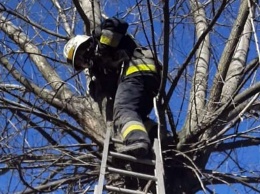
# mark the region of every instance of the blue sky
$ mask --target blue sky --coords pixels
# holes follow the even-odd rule
[[[171,56],[169,62],[169,67],[173,76],[177,69],[183,62],[186,58],[187,54],[191,51],[194,41],[194,29],[191,18],[188,18],[181,23],[180,17],[175,16],[174,25],[176,25],[172,34],[171,47],[170,52]],[[42,5],[36,4],[31,8],[32,14],[30,17],[35,21],[43,24],[50,29],[66,36],[64,29],[60,26],[56,27],[56,17],[46,14],[47,13],[55,10],[48,1],[41,1]],[[218,27],[214,28],[214,33],[219,33],[219,36],[213,36],[213,32],[211,33],[212,53],[218,60],[225,44],[225,38],[227,38],[230,30],[228,25],[232,25],[233,21],[232,17],[227,18],[225,14],[218,22]],[[190,81],[191,77],[187,76],[189,80],[182,79],[173,96],[171,101],[171,105],[176,121],[178,118],[178,130],[180,130],[184,122],[187,108],[188,94],[185,95],[183,109],[179,111],[182,104],[182,96],[184,95],[183,86],[186,82],[184,81]],[[259,145],[245,150],[240,150],[232,154],[233,158],[238,158],[244,166],[249,165],[259,171],[260,169]],[[43,44],[39,46],[42,49],[43,53],[54,58],[61,58],[62,54],[62,46],[56,49],[55,45],[46,33],[41,32],[41,36],[35,36],[34,40],[36,43],[40,43],[44,40],[49,41],[49,44]],[[119,7],[116,0],[106,5],[105,13],[109,16],[123,16],[126,14],[121,10],[126,10],[136,3],[135,1],[127,0],[121,2]],[[219,160],[227,156],[224,154],[215,153],[211,158],[209,162],[208,168],[219,170],[226,172],[235,172],[239,170],[234,168],[234,163],[228,159],[219,169],[217,166]],[[29,79],[36,80],[44,86],[46,83],[42,81],[42,78],[37,76],[37,69],[32,66],[25,58],[20,60],[26,62],[21,68]],[[213,186],[216,193],[224,194],[243,193],[241,190],[241,186],[233,185],[229,186]],[[158,11],[155,11],[156,18],[154,22],[157,43],[163,43],[161,37],[163,24],[161,16]],[[132,22],[133,18],[135,20],[139,17],[137,9],[134,9],[129,16],[125,17],[126,21],[130,22],[129,32],[133,33],[137,27],[141,28],[140,22]],[[17,183],[17,179],[11,177],[13,172],[10,171],[3,176],[0,176],[0,188],[4,188],[5,185],[9,185],[9,180],[13,180],[13,188]],[[56,69],[59,74],[65,79],[71,76],[72,72],[68,69],[64,72],[64,66],[57,62],[54,62],[50,60],[50,62]],[[20,20],[13,20],[13,22],[22,26],[20,27],[32,37],[39,32],[28,28],[23,28],[23,23],[20,23]],[[144,45],[148,45],[143,32],[143,31],[138,32],[135,37]],[[35,142],[38,136],[36,132],[32,130],[29,131],[28,139]],[[252,43],[250,50],[249,61],[256,56],[255,47]],[[212,81],[216,69],[212,60],[210,68],[210,78]],[[82,23],[79,23],[76,29],[76,33],[83,33]],[[185,15],[190,13],[185,5],[179,14]],[[147,35],[150,41],[150,28],[149,21],[146,22]],[[252,127],[250,122],[245,122],[240,129]],[[232,15],[236,15],[237,11],[237,4],[234,4],[232,11],[233,11]],[[194,69],[191,64],[186,72],[191,75]],[[11,7],[17,4],[17,1],[9,1],[8,4]],[[162,59],[162,50],[161,47],[158,51],[160,59]],[[44,5],[45,9],[39,11],[39,6],[41,6]],[[144,20],[148,19],[148,16],[142,15]],[[68,83],[75,84],[74,80],[70,80]],[[56,50],[59,50],[60,55],[55,54]],[[9,44],[10,47],[15,48],[14,45]],[[81,74],[81,81],[85,80]],[[58,138],[59,134],[52,134]],[[18,122],[15,118],[12,122]],[[42,140],[39,144],[45,144]],[[64,139],[64,143],[69,140]],[[83,94],[84,90],[79,91]],[[24,186],[18,186],[22,189]],[[19,139],[17,144],[20,145]],[[188,89],[190,87],[187,83]],[[173,3],[176,1],[170,1]],[[50,44],[52,49],[50,50]]]

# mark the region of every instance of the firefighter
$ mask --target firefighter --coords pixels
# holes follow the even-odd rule
[[[91,94],[95,90],[95,81],[99,81],[102,88],[110,97],[114,99],[113,114],[114,125],[115,131],[120,133],[125,146],[120,150],[136,157],[143,157],[147,156],[151,148],[151,141],[149,137],[147,123],[152,123],[148,116],[153,107],[153,97],[157,94],[160,81],[160,77],[157,65],[151,51],[139,45],[133,37],[127,33],[128,25],[124,20],[113,17],[109,18],[102,22],[101,26],[95,29],[92,36],[82,35],[78,35],[68,41],[64,48],[64,55],[68,63],[72,65],[75,70],[79,71],[88,68],[91,73],[91,76],[95,78],[90,85],[94,85],[94,87],[89,87]]]

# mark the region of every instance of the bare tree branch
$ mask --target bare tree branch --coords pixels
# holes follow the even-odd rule
[[[42,73],[47,82],[51,85],[55,92],[57,92],[57,96],[62,99],[66,99],[71,97],[71,94],[64,84],[63,82],[50,65],[45,58],[41,56],[41,52],[40,51],[31,41],[20,29],[16,27],[9,21],[5,17],[0,15],[0,29],[4,31],[10,38],[20,46],[20,48],[24,50],[25,52],[34,53],[29,55],[32,60],[38,68]]]
[[[186,68],[199,47],[206,36],[210,31],[223,11],[224,11],[224,7],[226,6],[227,2],[224,0],[221,5],[217,13],[208,26],[208,27],[200,36],[189,55],[186,59],[182,66],[181,67],[178,71],[177,74],[173,80],[172,84],[167,94],[165,101],[164,106],[169,102],[170,98],[171,97],[174,90],[183,72]]]
[[[193,130],[195,126],[199,123],[199,118],[201,115],[205,105],[206,92],[207,86],[208,68],[210,55],[209,50],[209,34],[207,34],[198,49],[196,53],[195,69],[194,74],[190,95],[190,100],[188,111],[188,115],[186,119],[185,129],[188,133]],[[194,21],[196,29],[197,38],[199,38],[203,32],[207,29],[207,24],[205,12],[201,4],[191,0],[190,2],[193,14]]]
[[[96,0],[73,0],[74,3],[85,24],[86,29],[86,33],[87,35],[91,35],[92,30],[96,29],[94,28],[100,25],[101,21],[101,15],[98,1]]]
[[[72,29],[71,29],[67,20],[66,14],[64,12],[58,0],[52,0],[53,3],[57,8],[59,15],[63,22],[65,30],[66,31],[68,36],[71,36],[73,32],[72,33]]]
[[[260,190],[257,189],[249,184],[250,183],[259,183],[260,179],[259,177],[255,177],[241,176],[233,174],[226,174],[214,171],[208,172],[210,171],[207,171],[203,174],[205,175],[211,179],[209,184],[212,184],[212,182],[215,184],[223,183],[224,182],[228,182],[229,184],[236,183],[240,183],[244,185],[257,192],[260,192]]]
[[[61,34],[53,32],[39,24],[35,22],[28,16],[21,15],[21,14],[6,7],[1,3],[0,4],[0,11],[3,12],[3,11],[9,14],[13,15],[18,18],[35,27],[42,31],[47,33],[56,37],[58,37],[62,39],[66,39],[66,37],[61,35]]]
[[[246,140],[239,140],[232,142],[219,144],[215,146],[214,151],[219,152],[225,151],[228,150],[239,149],[243,147],[244,148],[252,146],[256,146],[260,145],[260,138],[251,137],[253,138],[249,138]]]
[[[259,192],[259,179],[258,148],[260,144],[259,131],[259,119],[260,111],[259,100],[255,94],[259,93],[260,88],[258,72],[259,62],[258,42],[257,37],[259,33],[259,6],[256,1],[243,0],[203,1],[192,0],[186,1],[161,1],[141,0],[131,1],[119,0],[115,1],[83,0],[53,0],[48,3],[39,0],[29,1],[16,1],[3,0],[0,4],[0,95],[0,182],[8,182],[0,189],[0,193],[48,193],[52,192],[71,193],[91,193],[98,177],[105,131],[107,130],[106,118],[112,118],[113,106],[101,93],[96,102],[88,93],[88,71],[76,72],[71,68],[66,66],[62,55],[65,41],[76,34],[88,34],[100,24],[102,17],[113,16],[123,17],[129,24],[128,32],[141,44],[153,50],[156,58],[163,60],[163,78],[158,103],[160,110],[159,127],[165,127],[177,135],[175,140],[170,132],[162,138],[162,154],[165,176],[166,194],[188,194],[200,192],[211,193],[221,192],[214,184],[222,184],[227,188],[242,189]],[[148,184],[134,178],[129,179],[107,172],[107,182],[120,187],[146,191],[152,194],[155,187],[154,183]],[[108,165],[115,167],[125,166],[120,160],[109,159]],[[132,170],[151,170],[144,166],[131,164]],[[248,25],[248,7],[253,10],[255,5],[257,9],[254,13],[249,12],[252,26]],[[153,120],[155,113],[148,116]],[[251,39],[251,32],[255,35]],[[253,154],[247,154],[253,150]]]
[[[248,5],[247,1],[243,1],[240,6],[240,7],[237,18],[234,24],[227,43],[223,51],[223,53],[218,66],[218,72],[214,79],[212,88],[211,89],[210,97],[209,98],[209,102],[207,106],[207,110],[212,112],[213,111],[221,104],[217,103],[219,102],[224,80],[226,79],[226,75],[232,59],[230,56],[233,56],[236,47],[244,28],[244,26],[248,18],[249,11],[248,9]]]
[[[227,74],[225,81],[225,83],[222,90],[221,98],[221,102],[224,103],[233,95],[237,88],[237,87],[241,81],[241,77],[243,72],[244,67],[245,67],[248,50],[251,36],[252,36],[252,32],[251,34],[252,28],[249,16],[244,27],[244,29],[237,47],[235,50],[234,56],[230,65],[228,69]]]
[[[66,106],[67,105],[63,103],[59,100],[55,98],[55,93],[52,92],[46,89],[43,89],[31,82],[20,74],[20,72],[15,69],[14,68],[3,55],[0,51],[0,63],[12,74],[15,79],[23,85],[26,89],[28,91],[32,92],[39,97],[42,98],[51,104],[61,108],[62,107]]]

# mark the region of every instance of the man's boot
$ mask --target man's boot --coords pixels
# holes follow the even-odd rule
[[[147,133],[140,130],[133,130],[132,132],[127,135],[124,141],[125,146],[124,146],[117,150],[119,151],[119,152],[128,154],[138,158],[146,158],[149,153],[151,149],[151,143]]]

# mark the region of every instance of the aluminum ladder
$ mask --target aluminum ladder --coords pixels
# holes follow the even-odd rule
[[[101,164],[99,178],[98,183],[95,187],[94,194],[103,194],[104,190],[110,191],[118,193],[135,194],[146,194],[146,192],[134,190],[123,188],[116,187],[105,184],[105,176],[107,171],[113,173],[117,173],[121,175],[134,177],[146,180],[150,180],[156,182],[156,194],[165,194],[164,175],[164,171],[162,158],[160,146],[160,142],[158,139],[154,139],[153,152],[154,150],[155,160],[143,159],[139,159],[135,157],[117,152],[109,151],[110,139],[114,142],[121,142],[115,139],[111,139],[111,134],[112,126],[110,125],[107,130],[104,145]],[[109,167],[107,165],[108,156],[121,159],[126,161],[150,165],[154,166],[154,175],[155,176],[136,172],[132,172],[127,170],[117,168]]]

